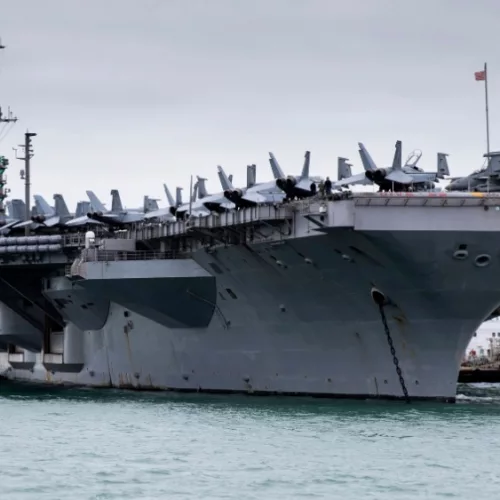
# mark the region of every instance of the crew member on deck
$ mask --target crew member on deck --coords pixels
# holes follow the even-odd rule
[[[324,184],[326,196],[330,196],[332,191],[332,183],[328,176],[327,176]]]
[[[319,188],[320,196],[323,197],[324,197],[325,193],[325,185],[322,179],[319,183]]]

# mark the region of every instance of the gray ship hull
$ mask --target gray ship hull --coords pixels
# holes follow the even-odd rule
[[[23,380],[128,388],[197,391],[295,394],[340,397],[372,397],[401,398],[403,394],[378,309],[370,293],[375,286],[389,298],[386,314],[396,353],[410,397],[454,401],[460,361],[473,332],[500,303],[500,290],[498,277],[500,234],[492,231],[382,231],[354,231],[349,228],[331,228],[326,231],[283,241],[213,248],[195,252],[189,262],[199,269],[195,278],[215,276],[213,291],[207,282],[188,298],[184,292],[193,286],[193,270],[188,270],[185,286],[173,286],[163,261],[147,261],[139,276],[133,272],[135,262],[86,262],[85,279],[77,283],[92,297],[90,309],[101,307],[91,318],[101,315],[103,323],[100,329],[86,329],[87,312],[67,311],[68,320],[81,328],[65,339],[65,353],[55,354],[54,362],[79,367],[73,370],[53,369],[50,355],[25,353],[15,368],[7,353],[0,354],[0,362],[8,378]],[[487,266],[478,266],[475,259],[485,253],[492,257]],[[453,256],[465,244],[469,257],[461,260]],[[206,320],[206,304],[216,306],[210,321]],[[50,289],[45,294],[50,298],[61,293]],[[199,313],[200,304],[205,303],[205,312]]]

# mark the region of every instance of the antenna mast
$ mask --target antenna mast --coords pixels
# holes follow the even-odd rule
[[[0,155],[0,223],[5,223],[5,208],[4,201],[11,189],[6,188],[7,180],[4,174],[6,170],[9,163],[8,159]],[[6,116],[3,115],[1,105],[0,107],[0,126],[3,122],[5,124],[14,123],[17,121],[17,117],[14,116],[9,108]],[[7,48],[2,43],[0,38],[0,50]]]
[[[31,143],[31,138],[37,135],[36,133],[30,133],[28,130],[25,134],[25,143],[18,146],[24,150],[24,157],[17,156],[17,148],[16,151],[16,159],[23,160],[25,164],[25,168],[20,171],[21,180],[25,180],[25,220],[27,221],[31,219],[30,184],[31,175],[30,172],[30,161],[34,154]],[[28,224],[25,228],[25,235],[28,237],[30,228]]]

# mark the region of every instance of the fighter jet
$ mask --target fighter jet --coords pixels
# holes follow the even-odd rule
[[[66,225],[70,227],[81,226],[94,223],[98,223],[121,229],[125,228],[125,224],[142,221],[145,213],[138,211],[127,210],[123,208],[118,190],[111,190],[112,202],[112,206],[111,210],[107,210],[104,205],[97,197],[93,191],[85,191],[89,198],[92,211],[88,212],[86,216],[76,218],[67,222]]]
[[[275,174],[275,181],[256,184],[256,165],[247,165],[247,184],[246,188],[234,188],[232,184],[231,179],[227,178],[225,173],[222,167],[218,166],[218,172],[222,184],[223,180],[228,187],[224,192],[225,198],[235,204],[236,208],[241,208],[254,206],[260,204],[270,204],[279,203],[283,201],[285,194],[276,184],[276,180],[281,177],[277,177],[277,171]]]
[[[30,219],[22,222],[16,225],[15,228],[16,230],[24,228],[27,226],[31,229],[36,229],[41,226],[42,221],[55,219],[56,215],[56,210],[53,206],[52,208],[41,195],[35,195],[33,196],[35,204],[31,212],[32,214]]]
[[[491,192],[500,191],[500,152],[492,152],[483,156],[487,159],[487,166],[473,172],[467,176],[456,178],[452,178],[450,184],[444,188],[448,191],[462,191]]]
[[[442,175],[438,173],[423,172],[415,163],[402,166],[402,145],[401,141],[397,141],[395,145],[395,153],[392,166],[387,168],[377,168],[375,164],[362,144],[359,142],[360,154],[365,170],[364,174],[360,174],[335,182],[333,187],[338,188],[347,185],[365,183],[363,176],[370,181],[378,185],[380,191],[406,191],[412,188],[413,190],[434,189],[434,182]]]
[[[167,199],[169,207],[159,208],[154,210],[148,211],[144,214],[144,220],[148,220],[157,219],[161,221],[170,221],[174,220],[174,216],[172,213],[172,208],[182,205],[181,194],[181,188],[177,188],[177,194],[179,205],[177,205],[172,196],[166,184],[163,184],[164,189]]]
[[[39,226],[50,227],[58,227],[65,226],[66,223],[73,218],[67,207],[65,200],[61,194],[54,194],[53,198],[55,203],[54,208],[50,207],[44,198],[40,195],[34,195],[35,205],[37,208],[37,215],[32,216],[32,221]]]
[[[0,234],[4,235],[9,234],[12,229],[18,224],[23,222],[25,217],[25,204],[23,200],[19,199],[13,199],[6,202],[7,213],[7,217],[5,219],[5,223],[0,229]]]
[[[90,201],[84,200],[85,201],[81,201],[77,202],[77,204],[74,215],[75,219],[86,215],[91,209]]]
[[[352,165],[348,162],[348,158],[338,157],[338,181],[332,184],[333,189],[339,189],[343,187],[347,187],[351,184],[356,184],[371,185],[374,183],[366,177],[365,173],[353,175],[351,169]],[[359,151],[365,171],[375,170],[374,163],[362,144],[359,143],[360,150]],[[339,182],[347,180],[348,178],[350,182]]]
[[[187,203],[180,206],[175,210],[176,217],[183,217],[187,214],[196,217],[203,217],[208,215],[213,212],[221,213],[235,208],[235,205],[224,197],[224,191],[220,193],[210,195],[207,191],[205,183],[207,179],[197,176],[197,181],[194,186],[194,192],[197,192],[197,199],[193,200],[193,197],[191,203]],[[229,189],[229,185],[224,182],[224,180],[219,177],[223,190]]]
[[[196,216],[204,216],[209,214],[208,210],[202,207],[198,210],[195,206],[198,196],[198,183],[196,182],[191,188],[190,198],[190,202],[183,203],[182,196],[182,187],[176,187],[176,202],[174,207],[170,207],[170,213],[175,217],[184,218],[189,211],[191,205],[191,213]]]
[[[219,177],[223,191],[219,193],[211,195],[208,193],[205,185],[206,179],[197,177],[198,191],[198,201],[210,212],[222,213],[235,208],[234,204],[225,198],[224,191],[230,188],[230,181],[226,184],[226,179],[223,178]]]
[[[285,176],[274,155],[270,151],[270,159],[269,159],[274,176],[276,179],[275,183],[286,195],[286,199],[303,198],[314,196],[317,191],[317,184],[323,180],[319,177],[310,177],[309,173],[310,159],[310,152],[306,150],[302,173],[298,176]]]

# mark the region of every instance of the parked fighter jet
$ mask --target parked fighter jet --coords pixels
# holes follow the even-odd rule
[[[231,179],[227,178],[225,173],[222,167],[218,166],[218,173],[222,183],[224,178],[225,184],[229,186],[224,192],[225,198],[234,203],[237,208],[249,207],[261,204],[269,204],[279,203],[283,201],[285,194],[276,184],[276,180],[281,177],[277,177],[277,171],[275,174],[275,181],[256,184],[256,165],[247,165],[247,184],[246,188],[234,188],[232,184]]]
[[[286,199],[303,198],[310,197],[315,195],[317,191],[317,184],[323,180],[319,177],[310,177],[309,173],[310,159],[310,152],[306,150],[304,163],[301,175],[297,176],[286,176],[279,165],[274,155],[270,152],[270,162],[273,173],[276,180],[276,186],[286,193]]]
[[[61,194],[54,194],[53,199],[54,197],[55,206],[51,215],[50,211],[52,209],[41,195],[34,195],[36,205],[38,214],[32,217],[32,221],[40,226],[49,227],[57,227],[64,226],[72,217],[67,207],[65,200]]]
[[[230,180],[228,185],[225,181],[227,180],[219,177],[223,191],[219,193],[211,195],[208,193],[205,185],[206,179],[197,177],[198,191],[198,201],[210,212],[216,212],[221,213],[235,208],[234,204],[225,198],[224,191],[230,188]]]
[[[87,214],[91,209],[90,201],[78,201],[77,204],[74,215],[75,218],[81,217]]]
[[[157,219],[161,221],[169,221],[174,220],[174,216],[171,212],[173,207],[174,209],[177,206],[166,184],[163,184],[164,189],[167,199],[168,203],[168,207],[158,208],[154,210],[148,211],[143,215],[145,220]],[[181,193],[181,188],[177,188],[177,195],[179,200],[179,205],[183,203],[180,199]]]
[[[15,228],[16,230],[24,228],[28,226],[31,229],[35,229],[40,226],[42,221],[56,217],[56,210],[53,206],[52,208],[41,195],[35,195],[33,196],[35,204],[31,212],[32,214],[31,218],[16,225]]]
[[[365,172],[353,175],[351,169],[352,165],[348,163],[347,164],[348,158],[338,157],[338,181],[333,184],[333,189],[338,189],[342,187],[346,187],[350,184],[356,184],[371,185],[374,183],[366,177]],[[360,150],[359,151],[365,171],[375,170],[373,161],[361,143],[359,143]],[[348,180],[349,178],[349,182],[340,183],[340,181]],[[363,157],[366,153],[367,157]]]
[[[444,188],[448,191],[463,191],[492,192],[500,191],[500,152],[492,152],[483,156],[488,159],[486,166],[473,172],[467,176],[456,178],[452,178],[450,184]]]
[[[142,220],[144,216],[144,212],[125,210],[122,205],[118,190],[111,190],[112,202],[112,206],[111,210],[107,210],[104,205],[97,197],[93,191],[85,191],[89,198],[92,210],[88,212],[86,216],[76,218],[67,222],[66,225],[70,227],[81,226],[94,223],[99,223],[118,228],[123,229],[127,223],[138,222]]]
[[[175,207],[170,207],[170,213],[175,217],[184,217],[188,213],[190,209],[190,204],[192,208],[195,206],[198,196],[198,183],[196,182],[191,188],[190,198],[190,202],[186,203],[183,203],[182,198],[182,187],[176,187],[176,200]],[[195,216],[204,216],[210,214],[203,206],[199,211],[195,208],[192,212]]]
[[[23,200],[19,199],[13,199],[6,202],[7,213],[7,217],[5,219],[5,223],[0,229],[0,234],[6,235],[18,224],[24,221],[25,215],[25,204]]]
[[[180,206],[175,210],[175,215],[179,217],[183,217],[189,212],[191,216],[200,217],[208,216],[211,212],[221,213],[235,208],[235,205],[224,197],[224,191],[213,195],[208,194],[205,184],[206,179],[197,176],[197,181],[194,186],[194,190],[198,195],[196,199],[190,203],[187,203]],[[227,190],[229,186],[220,178],[221,183],[223,190]]]
[[[402,166],[402,145],[401,141],[397,141],[395,147],[395,153],[392,166],[387,168],[377,168],[375,164],[362,144],[359,143],[360,151],[360,155],[365,169],[364,173],[353,176],[334,183],[334,188],[338,188],[347,185],[365,183],[363,177],[379,186],[380,191],[405,191],[411,188],[415,190],[430,189],[434,188],[434,182],[444,175],[440,173],[424,172],[416,166],[416,161],[407,165]]]
[[[342,180],[347,178],[352,177],[352,164],[348,163],[348,158],[338,157],[337,166],[337,174],[338,180]]]

